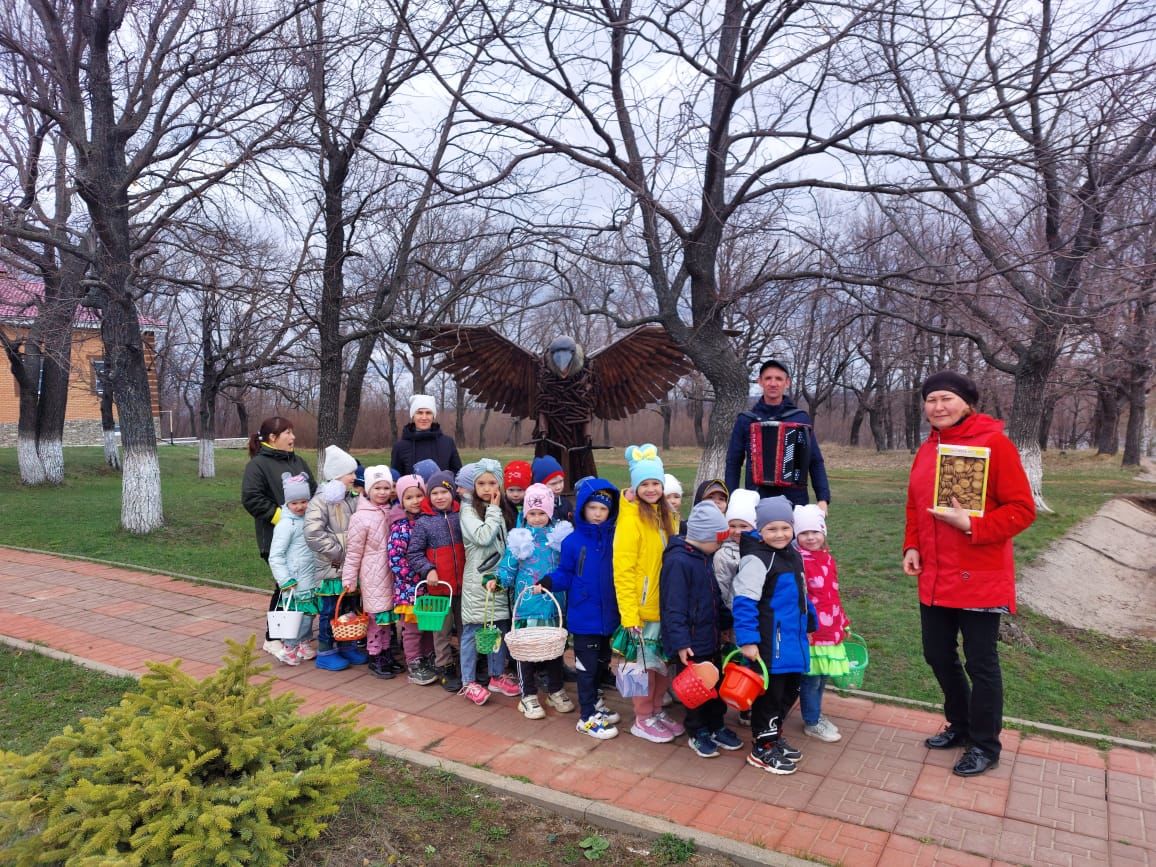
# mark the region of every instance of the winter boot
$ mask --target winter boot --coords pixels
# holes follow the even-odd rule
[[[369,658],[368,654],[355,643],[351,642],[342,642],[338,644],[338,654],[347,661],[350,665],[362,665],[367,663]]]
[[[369,656],[368,670],[371,674],[382,679],[393,679],[395,674],[388,665],[384,654],[378,653]]]
[[[437,669],[440,683],[443,689],[448,692],[456,694],[462,689],[462,682],[455,665],[451,664]]]
[[[335,649],[323,650],[319,651],[314,661],[317,668],[328,671],[342,671],[350,667],[350,662],[346,659]]]

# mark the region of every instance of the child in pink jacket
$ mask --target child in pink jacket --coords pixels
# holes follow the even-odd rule
[[[342,570],[342,585],[348,593],[360,588],[363,610],[371,616],[367,638],[370,673],[387,680],[393,678],[401,668],[393,659],[390,649],[393,623],[398,619],[394,611],[394,576],[389,564],[388,547],[393,479],[389,466],[380,465],[367,468],[365,474],[366,494],[358,499],[358,508],[350,519],[346,537],[346,552]]]

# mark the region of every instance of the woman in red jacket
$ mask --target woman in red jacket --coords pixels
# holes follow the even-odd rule
[[[933,430],[914,458],[908,489],[903,565],[906,575],[918,576],[923,652],[944,693],[946,730],[924,741],[930,749],[969,748],[953,769],[958,776],[978,775],[999,764],[1003,693],[997,641],[1001,614],[1015,613],[1015,580],[1012,538],[1032,524],[1036,514],[1032,493],[1016,448],[1003,432],[1003,423],[974,409],[980,397],[975,383],[961,374],[945,370],[928,377],[921,389],[925,414]],[[953,496],[950,509],[934,511],[938,449],[939,444],[990,448],[987,488],[982,517],[970,516]],[[961,633],[965,663],[961,665],[957,645]]]

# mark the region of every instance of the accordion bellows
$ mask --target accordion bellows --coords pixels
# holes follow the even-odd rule
[[[810,460],[811,438],[811,425],[800,423],[771,420],[750,423],[749,457],[752,480],[756,485],[795,488],[805,488],[807,484],[807,473]]]

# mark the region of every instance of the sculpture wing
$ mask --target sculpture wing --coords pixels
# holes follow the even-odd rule
[[[447,325],[439,327],[429,343],[435,352],[444,354],[434,365],[452,376],[488,408],[509,414],[517,418],[532,418],[537,382],[537,358],[489,326]]]
[[[622,419],[642,409],[649,403],[662,399],[682,376],[690,372],[694,367],[665,329],[659,326],[643,326],[630,332],[617,341],[590,356],[588,363],[595,375],[594,414],[601,418],[612,420]]]

